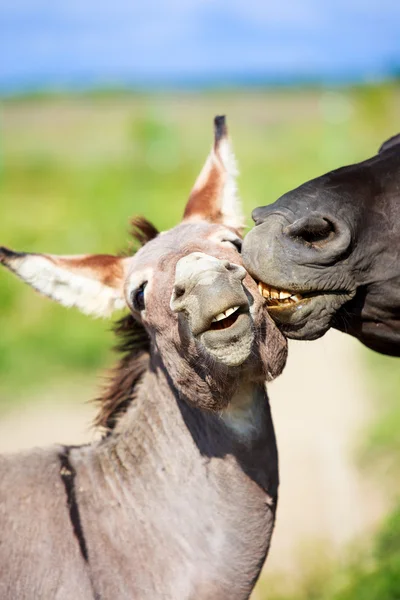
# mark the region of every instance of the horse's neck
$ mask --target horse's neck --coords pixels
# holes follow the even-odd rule
[[[90,512],[105,515],[94,527],[91,514],[82,515],[83,529],[87,532],[89,551],[100,571],[105,570],[110,559],[110,541],[104,545],[100,538],[107,540],[112,530],[112,548],[118,548],[119,564],[126,564],[120,557],[125,556],[128,571],[124,574],[122,567],[115,577],[122,576],[118,584],[131,579],[133,568],[136,588],[128,590],[132,597],[150,586],[154,598],[161,589],[165,597],[193,597],[173,586],[189,586],[198,598],[244,598],[258,574],[267,550],[274,520],[275,500],[278,481],[276,447],[267,398],[260,387],[247,386],[233,398],[231,408],[222,415],[213,415],[197,410],[175,396],[163,374],[159,372],[146,374],[137,398],[119,424],[116,431],[91,452],[92,467],[85,460],[81,465],[82,480],[77,484],[85,490],[85,480],[96,488]],[[232,583],[237,584],[238,595],[232,594]],[[175,591],[169,596],[167,591],[170,587]],[[175,569],[179,563],[179,578]]]

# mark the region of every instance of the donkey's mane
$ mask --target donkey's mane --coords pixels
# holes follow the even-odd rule
[[[129,313],[116,322],[113,328],[118,340],[114,349],[122,355],[111,372],[106,385],[101,396],[94,401],[99,405],[99,410],[94,422],[95,426],[110,432],[115,426],[122,414],[124,414],[130,404],[135,398],[136,389],[148,367],[150,354],[150,339],[144,327]],[[133,241],[130,248],[129,255],[134,251],[156,237],[159,232],[150,222],[141,217],[134,217],[131,222],[131,234]]]

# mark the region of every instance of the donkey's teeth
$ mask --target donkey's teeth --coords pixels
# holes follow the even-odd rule
[[[215,322],[225,319],[226,317],[225,313],[221,313],[217,315],[213,318],[212,322]]]
[[[235,307],[228,308],[225,312],[226,317],[230,316],[232,314],[238,310],[239,308],[239,306],[235,306]]]
[[[217,322],[222,320],[228,317],[238,310],[239,308],[239,306],[235,306],[237,307],[232,307],[227,309],[226,311],[221,313],[217,315],[213,318],[212,322]]]

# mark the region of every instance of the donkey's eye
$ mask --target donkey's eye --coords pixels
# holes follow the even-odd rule
[[[132,293],[132,303],[135,310],[139,311],[139,312],[144,310],[145,306],[145,288],[148,282],[144,282],[143,284]]]
[[[222,240],[223,242],[228,243],[229,243],[235,247],[239,254],[240,252],[241,254],[242,246],[242,240],[238,238],[237,239],[231,240]]]

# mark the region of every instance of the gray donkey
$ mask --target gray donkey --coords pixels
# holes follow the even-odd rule
[[[280,374],[286,360],[286,342],[269,317],[256,285],[240,264],[241,218],[234,179],[235,168],[223,117],[215,119],[215,144],[190,196],[181,225],[160,234],[144,219],[133,222],[142,247],[132,256],[87,255],[72,257],[19,253],[0,248],[0,262],[40,292],[65,305],[99,316],[127,306],[130,312],[118,325],[123,355],[104,394],[97,423],[107,429],[101,441],[80,447],[56,446],[0,457],[0,599],[19,600],[248,599],[267,554],[275,518],[278,482],[277,449],[264,382]]]

